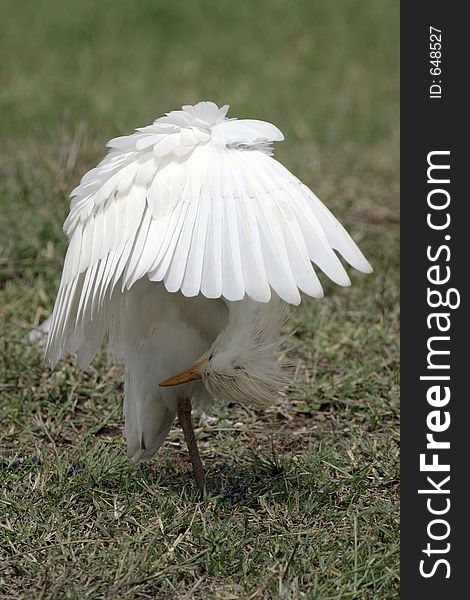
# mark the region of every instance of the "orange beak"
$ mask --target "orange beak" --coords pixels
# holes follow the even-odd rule
[[[184,384],[185,383],[196,380],[201,379],[202,375],[202,370],[208,361],[207,357],[196,362],[193,366],[167,379],[159,384],[160,387],[167,387]]]

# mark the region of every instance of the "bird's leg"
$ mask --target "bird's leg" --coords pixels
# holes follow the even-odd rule
[[[192,425],[191,416],[191,401],[185,394],[181,393],[178,397],[177,412],[179,422],[183,431],[193,469],[196,486],[201,497],[204,496],[205,488],[205,475]]]

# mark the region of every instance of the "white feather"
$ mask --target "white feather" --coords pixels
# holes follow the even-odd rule
[[[276,126],[262,121],[227,119],[228,105],[219,109],[213,102],[204,102],[169,113],[130,135],[117,137],[108,143],[109,152],[95,168],[90,170],[71,194],[70,212],[63,226],[70,239],[45,351],[52,364],[67,352],[78,352],[80,366],[87,366],[107,335],[110,354],[123,357],[126,365],[126,436],[133,459],[147,459],[164,439],[174,417],[175,394],[155,391],[155,384],[187,361],[197,359],[227,324],[224,298],[230,313],[230,325],[214,346],[219,363],[212,361],[212,376],[206,372],[206,385],[211,393],[220,394],[221,382],[235,361],[233,351],[242,348],[253,364],[244,370],[258,386],[251,390],[261,404],[270,395],[269,378],[275,383],[278,371],[272,359],[278,350],[276,332],[283,300],[296,305],[300,300],[299,290],[319,298],[323,293],[312,262],[340,285],[349,285],[349,278],[335,250],[356,269],[369,273],[370,265],[340,223],[307,187],[272,157],[272,144],[284,138]],[[221,394],[230,399],[249,392],[248,379],[234,387],[234,395]],[[160,366],[151,377],[147,375],[155,359]],[[172,340],[168,322],[180,333]]]
[[[53,363],[65,352],[87,344],[83,355],[92,358],[92,350],[111,327],[111,304],[116,292],[128,294],[144,276],[154,282],[163,281],[170,292],[180,291],[187,297],[202,295],[236,301],[248,296],[258,302],[270,302],[273,288],[286,302],[297,304],[300,300],[299,290],[318,298],[323,291],[310,261],[341,285],[349,285],[349,277],[334,251],[338,251],[355,268],[368,272],[370,265],[344,229],[318,198],[285,168],[270,156],[272,143],[283,139],[282,133],[273,125],[264,121],[227,119],[227,106],[220,108],[208,101],[167,114],[130,135],[115,138],[108,143],[110,151],[97,166],[86,174],[72,193],[70,211],[64,225],[70,240],[47,343],[47,353]],[[87,343],[87,335],[92,335],[93,342]]]
[[[141,261],[145,261],[145,256],[146,252],[151,252],[151,240],[148,240],[148,233],[152,217],[149,210],[145,210],[138,230],[134,240],[134,245],[129,260],[126,265],[123,274],[123,284],[127,290],[130,288],[136,280],[140,278],[136,273],[138,273],[138,266]]]
[[[176,247],[180,239],[181,232],[188,209],[188,204],[184,202],[180,202],[176,207],[171,215],[163,242],[156,259],[156,266],[149,272],[149,278],[154,281],[162,281],[165,277]]]
[[[274,296],[270,303],[257,303],[249,299],[241,302],[233,302],[228,304],[229,313],[226,327],[220,333],[209,350],[199,359],[206,363],[201,373],[205,385],[212,397],[223,400],[258,406],[267,406],[276,402],[289,380],[290,364],[281,358],[281,350],[286,338],[279,333],[287,317],[286,305]]]
[[[206,244],[207,230],[209,221],[210,203],[210,196],[207,189],[203,188],[199,193],[197,214],[191,240],[191,245],[188,254],[188,258],[183,281],[181,285],[181,290],[184,295],[188,297],[194,297],[200,292],[201,285],[205,244]]]

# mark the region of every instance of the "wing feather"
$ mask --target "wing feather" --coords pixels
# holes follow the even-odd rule
[[[223,271],[223,296],[228,300],[235,301],[243,299],[245,292],[240,245],[239,229],[236,206],[236,200],[233,194],[233,190],[230,186],[230,165],[226,151],[220,155],[221,181],[221,190],[223,202],[224,214],[223,221],[224,225],[222,251]]]
[[[160,281],[164,278],[169,264],[170,264],[173,253],[178,240],[187,207],[184,202],[179,202],[172,212],[168,221],[164,237],[154,262],[149,273],[149,279],[153,281]]]
[[[214,151],[212,156],[213,166],[211,170],[213,174],[211,187],[209,191],[210,200],[209,223],[206,240],[201,287],[201,291],[203,295],[209,298],[219,298],[222,294],[222,244],[223,210],[221,192],[219,158],[219,152]]]
[[[192,269],[197,244],[201,241],[197,232],[197,224],[199,223],[203,200],[202,197],[207,168],[207,152],[196,151],[187,165],[186,173],[182,178],[185,184],[182,188],[180,201],[185,207],[185,212],[180,234],[176,231],[173,236],[180,235],[163,279],[167,290],[171,292],[175,292],[182,289],[188,269]],[[185,285],[189,290],[189,295],[195,295],[199,292],[201,277],[200,273],[201,265],[196,271],[192,280],[188,278]],[[194,292],[190,287],[197,288]]]
[[[272,177],[276,178],[278,182],[282,182],[288,194],[296,198],[297,202],[301,199],[300,203],[309,219],[313,213],[320,227],[321,237],[326,246],[338,251],[349,264],[361,272],[368,273],[372,272],[371,266],[360,250],[345,229],[331,212],[306,185],[299,180],[275,159],[271,158],[269,162],[267,160],[268,171]]]
[[[274,202],[276,206],[279,222],[282,229],[289,257],[289,260],[295,280],[300,290],[309,295],[318,298],[323,296],[323,292],[321,284],[312,266],[309,256],[307,247],[299,224],[288,204],[282,201],[283,199],[277,191],[270,192],[274,197]]]
[[[200,292],[201,286],[205,245],[209,221],[209,214],[211,206],[210,197],[207,186],[200,190],[198,209],[195,226],[191,241],[191,245],[188,254],[188,258],[183,281],[181,285],[181,290],[184,295],[188,297],[194,297]]]
[[[272,124],[254,120],[224,120],[227,108],[219,109],[210,102],[171,113],[129,136],[122,136],[109,142],[110,151],[98,165],[87,173],[71,194],[71,209],[63,227],[70,239],[46,348],[53,364],[67,351],[77,351],[84,367],[93,357],[105,335],[120,330],[119,311],[128,290],[142,277],[164,284],[168,290],[190,297],[200,293],[210,298],[223,297],[230,301],[242,300],[246,294],[257,302],[269,302],[272,290],[286,302],[296,304],[300,301],[299,290],[318,298],[323,292],[312,263],[339,285],[349,285],[349,278],[335,251],[359,271],[370,272],[370,265],[340,223],[310,190],[271,156],[271,143],[283,139],[282,133]]]
[[[328,240],[332,247],[340,253],[350,265],[361,272],[368,273],[372,272],[372,268],[363,254],[342,225],[331,212],[317,197],[313,192],[301,183],[300,186],[306,197],[311,201],[313,210],[324,230]]]
[[[240,153],[239,158],[240,164],[240,173],[244,174],[249,198],[246,202],[251,202],[254,208],[259,228],[265,267],[270,285],[282,299],[289,303],[296,304],[300,303],[300,296],[297,285],[293,276],[281,226],[272,206],[272,199],[262,185],[256,173],[247,165],[249,158]]]
[[[276,161],[272,158],[268,165],[269,171],[283,193],[283,199],[292,210],[296,216],[297,221],[300,227],[309,252],[310,259],[331,279],[340,286],[350,286],[350,280],[344,268],[327,239],[323,229],[308,201],[299,191],[293,180],[293,176]],[[285,173],[290,174],[289,178],[285,177]]]
[[[130,257],[125,267],[123,274],[123,287],[129,289],[138,278],[135,275],[140,261],[145,259],[146,252],[150,251],[151,245],[150,239],[147,244],[147,237],[152,217],[149,210],[145,210],[143,213],[142,219],[134,240],[134,243]]]
[[[198,198],[194,198],[194,200],[190,201],[185,212],[181,230],[180,238],[176,245],[175,250],[168,268],[165,274],[164,279],[166,289],[171,292],[176,292],[181,288],[185,272],[192,240],[193,232],[196,222],[199,203]]]
[[[229,172],[237,211],[238,231],[239,235],[242,267],[246,293],[253,299],[260,302],[268,302],[272,296],[264,264],[258,227],[252,204],[244,187],[244,181],[239,171],[238,162],[232,160],[235,156],[231,155],[232,167]]]

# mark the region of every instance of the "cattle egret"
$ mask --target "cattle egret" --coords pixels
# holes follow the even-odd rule
[[[285,139],[277,126],[260,120],[227,118],[228,106],[218,107],[212,102],[203,102],[171,112],[127,136],[111,139],[106,157],[83,177],[71,194],[70,212],[63,226],[69,242],[46,345],[46,356],[53,367],[66,352],[76,353],[79,367],[86,368],[106,339],[111,356],[123,362],[125,369],[125,436],[131,461],[149,460],[162,445],[177,414],[189,449],[197,488],[202,494],[206,482],[191,423],[191,403],[206,406],[213,397],[258,406],[273,404],[284,381],[280,355],[280,330],[287,304],[299,305],[302,292],[318,299],[324,294],[312,262],[341,287],[351,282],[335,250],[355,269],[368,274],[372,267],[339,222],[310,189],[273,158],[273,143]]]

